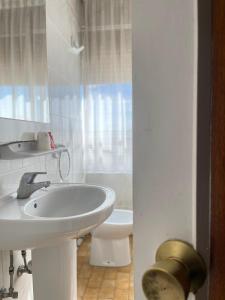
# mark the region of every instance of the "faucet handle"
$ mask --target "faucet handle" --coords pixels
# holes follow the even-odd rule
[[[44,175],[48,173],[46,172],[26,172],[28,173],[24,173],[21,179],[21,183],[22,181],[28,184],[32,184],[37,175]]]

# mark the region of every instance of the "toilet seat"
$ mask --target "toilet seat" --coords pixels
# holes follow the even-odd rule
[[[130,210],[118,209],[114,209],[113,213],[110,216],[104,223],[107,224],[119,224],[117,225],[131,224],[132,226],[133,222],[133,212]]]
[[[115,266],[124,266],[130,264],[131,260],[130,250],[129,235],[132,234],[133,226],[133,212],[130,210],[115,209],[109,218],[102,224],[95,229],[92,233],[91,251],[90,260],[90,265],[101,266],[107,266],[111,267]]]

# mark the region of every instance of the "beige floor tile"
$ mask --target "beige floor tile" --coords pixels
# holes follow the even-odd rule
[[[81,297],[83,296],[88,283],[88,279],[80,278],[78,278],[77,285],[78,292],[78,296]]]
[[[118,272],[117,275],[116,283],[116,287],[119,289],[127,289],[128,291],[129,287],[129,283],[130,285],[129,280],[130,278],[128,273],[124,273]]]
[[[129,286],[129,288],[132,289],[134,289],[134,279],[133,281],[130,277]]]
[[[102,282],[102,283],[101,287],[104,288],[115,288],[116,281],[114,280],[108,279],[104,279]]]
[[[133,291],[133,265],[118,268],[108,267],[98,267],[89,265],[90,247],[90,237],[83,242],[81,246],[78,250],[78,260],[77,264],[78,268],[78,300],[134,300]]]
[[[131,265],[127,266],[118,268],[118,271],[121,272],[126,273],[130,273],[131,271]]]
[[[129,292],[128,290],[118,289],[116,287],[114,295],[114,300],[129,300]]]
[[[82,278],[89,279],[91,275],[92,271],[91,267],[88,265],[83,265],[81,269],[80,268],[80,272],[78,272],[78,278]]]
[[[106,298],[110,299],[114,297],[114,287],[102,287],[101,289],[100,287],[99,294],[99,298]]]
[[[115,280],[117,276],[117,270],[110,268],[111,269],[106,269],[104,275],[104,279],[110,279]]]
[[[101,279],[103,278],[98,276],[94,273],[92,273],[91,277],[89,279],[88,283],[88,287],[93,288],[100,288],[102,284],[103,279]]]
[[[98,297],[96,296],[85,296],[81,299],[84,300],[98,300]]]
[[[104,276],[104,273],[105,271],[101,269],[101,270],[92,269],[92,276],[96,276],[94,277],[99,278],[103,280]]]
[[[90,266],[92,267],[94,271],[99,272],[107,270],[106,269],[106,267],[94,266]]]
[[[134,288],[130,288],[129,291],[129,300],[134,300]]]
[[[99,289],[97,288],[89,288],[89,287],[85,290],[84,297],[85,298],[90,299],[87,297],[89,297],[92,298],[90,297],[95,298],[93,297],[97,298],[99,293]]]
[[[78,256],[77,266],[78,265],[82,265],[86,263],[87,265],[88,263],[88,259],[89,261],[88,256]]]

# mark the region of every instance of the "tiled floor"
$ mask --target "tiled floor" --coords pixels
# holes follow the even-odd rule
[[[130,266],[118,268],[105,267],[94,267],[89,265],[90,237],[87,237],[80,247],[78,251],[78,300],[134,300],[133,291],[133,265],[131,264]]]

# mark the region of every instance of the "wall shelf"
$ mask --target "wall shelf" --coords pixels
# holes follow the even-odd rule
[[[52,150],[48,150],[44,151],[38,150],[37,145],[37,141],[15,141],[8,143],[0,144],[0,159],[3,160],[12,160],[28,158],[43,156],[45,155],[58,153],[67,151],[66,147],[62,145],[59,145],[56,149]]]

